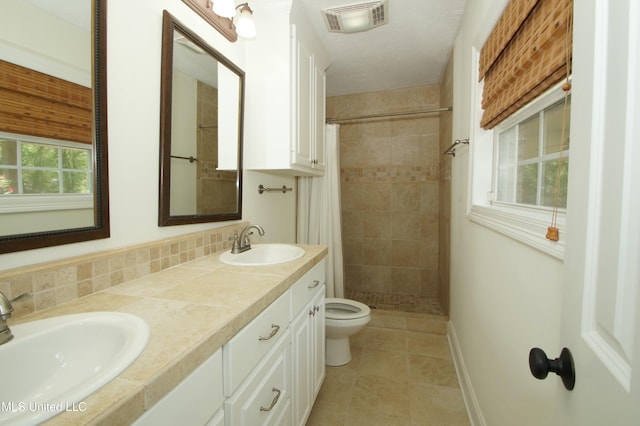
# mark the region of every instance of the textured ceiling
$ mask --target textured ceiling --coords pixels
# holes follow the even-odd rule
[[[327,95],[332,96],[355,93],[393,89],[439,83],[442,72],[451,52],[454,38],[458,30],[467,0],[387,0],[388,16],[388,24],[379,27],[369,31],[349,34],[331,33],[327,30],[320,11],[326,8],[358,3],[358,0],[300,0],[313,24],[316,32],[329,53],[332,63],[327,72]]]

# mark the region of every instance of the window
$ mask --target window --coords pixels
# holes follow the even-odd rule
[[[506,119],[493,129],[485,130],[479,126],[483,111],[481,104],[483,89],[483,81],[477,81],[477,74],[471,76],[474,89],[472,93],[473,113],[470,149],[470,186],[468,202],[468,218],[472,221],[560,259],[564,258],[568,166],[569,160],[569,121],[565,130],[565,144],[561,151],[560,142],[564,97],[560,83]],[[560,235],[559,241],[551,241],[546,238],[547,231],[552,221],[552,208],[554,202],[558,163],[561,163],[557,224]],[[477,63],[477,52],[474,51],[473,63]]]
[[[85,144],[59,141],[6,134],[0,134],[0,194],[90,194],[92,190],[92,146]]]
[[[564,109],[564,99],[514,124],[502,125],[496,128],[494,150],[496,154],[495,179],[494,187],[495,201],[515,205],[533,206],[550,209],[556,206],[560,209],[566,209],[568,168],[569,162],[569,135],[568,122],[565,130],[564,141],[561,141]],[[518,121],[523,114],[516,114],[510,122]]]

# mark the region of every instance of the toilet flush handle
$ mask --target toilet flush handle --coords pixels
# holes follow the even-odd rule
[[[313,284],[309,285],[308,288],[311,289],[316,288],[320,283],[320,281],[319,280],[315,280],[314,279]]]

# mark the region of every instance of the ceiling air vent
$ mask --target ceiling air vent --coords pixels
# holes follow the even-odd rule
[[[327,28],[331,32],[350,33],[366,31],[377,27],[386,24],[388,16],[387,9],[387,0],[378,0],[380,1],[367,2],[324,9],[322,11]]]

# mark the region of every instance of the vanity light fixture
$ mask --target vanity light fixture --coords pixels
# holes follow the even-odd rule
[[[246,38],[254,38],[256,35],[256,30],[255,23],[253,19],[253,12],[247,3],[244,3],[237,6],[236,9],[239,9],[240,13],[236,25],[236,30],[239,36]]]

